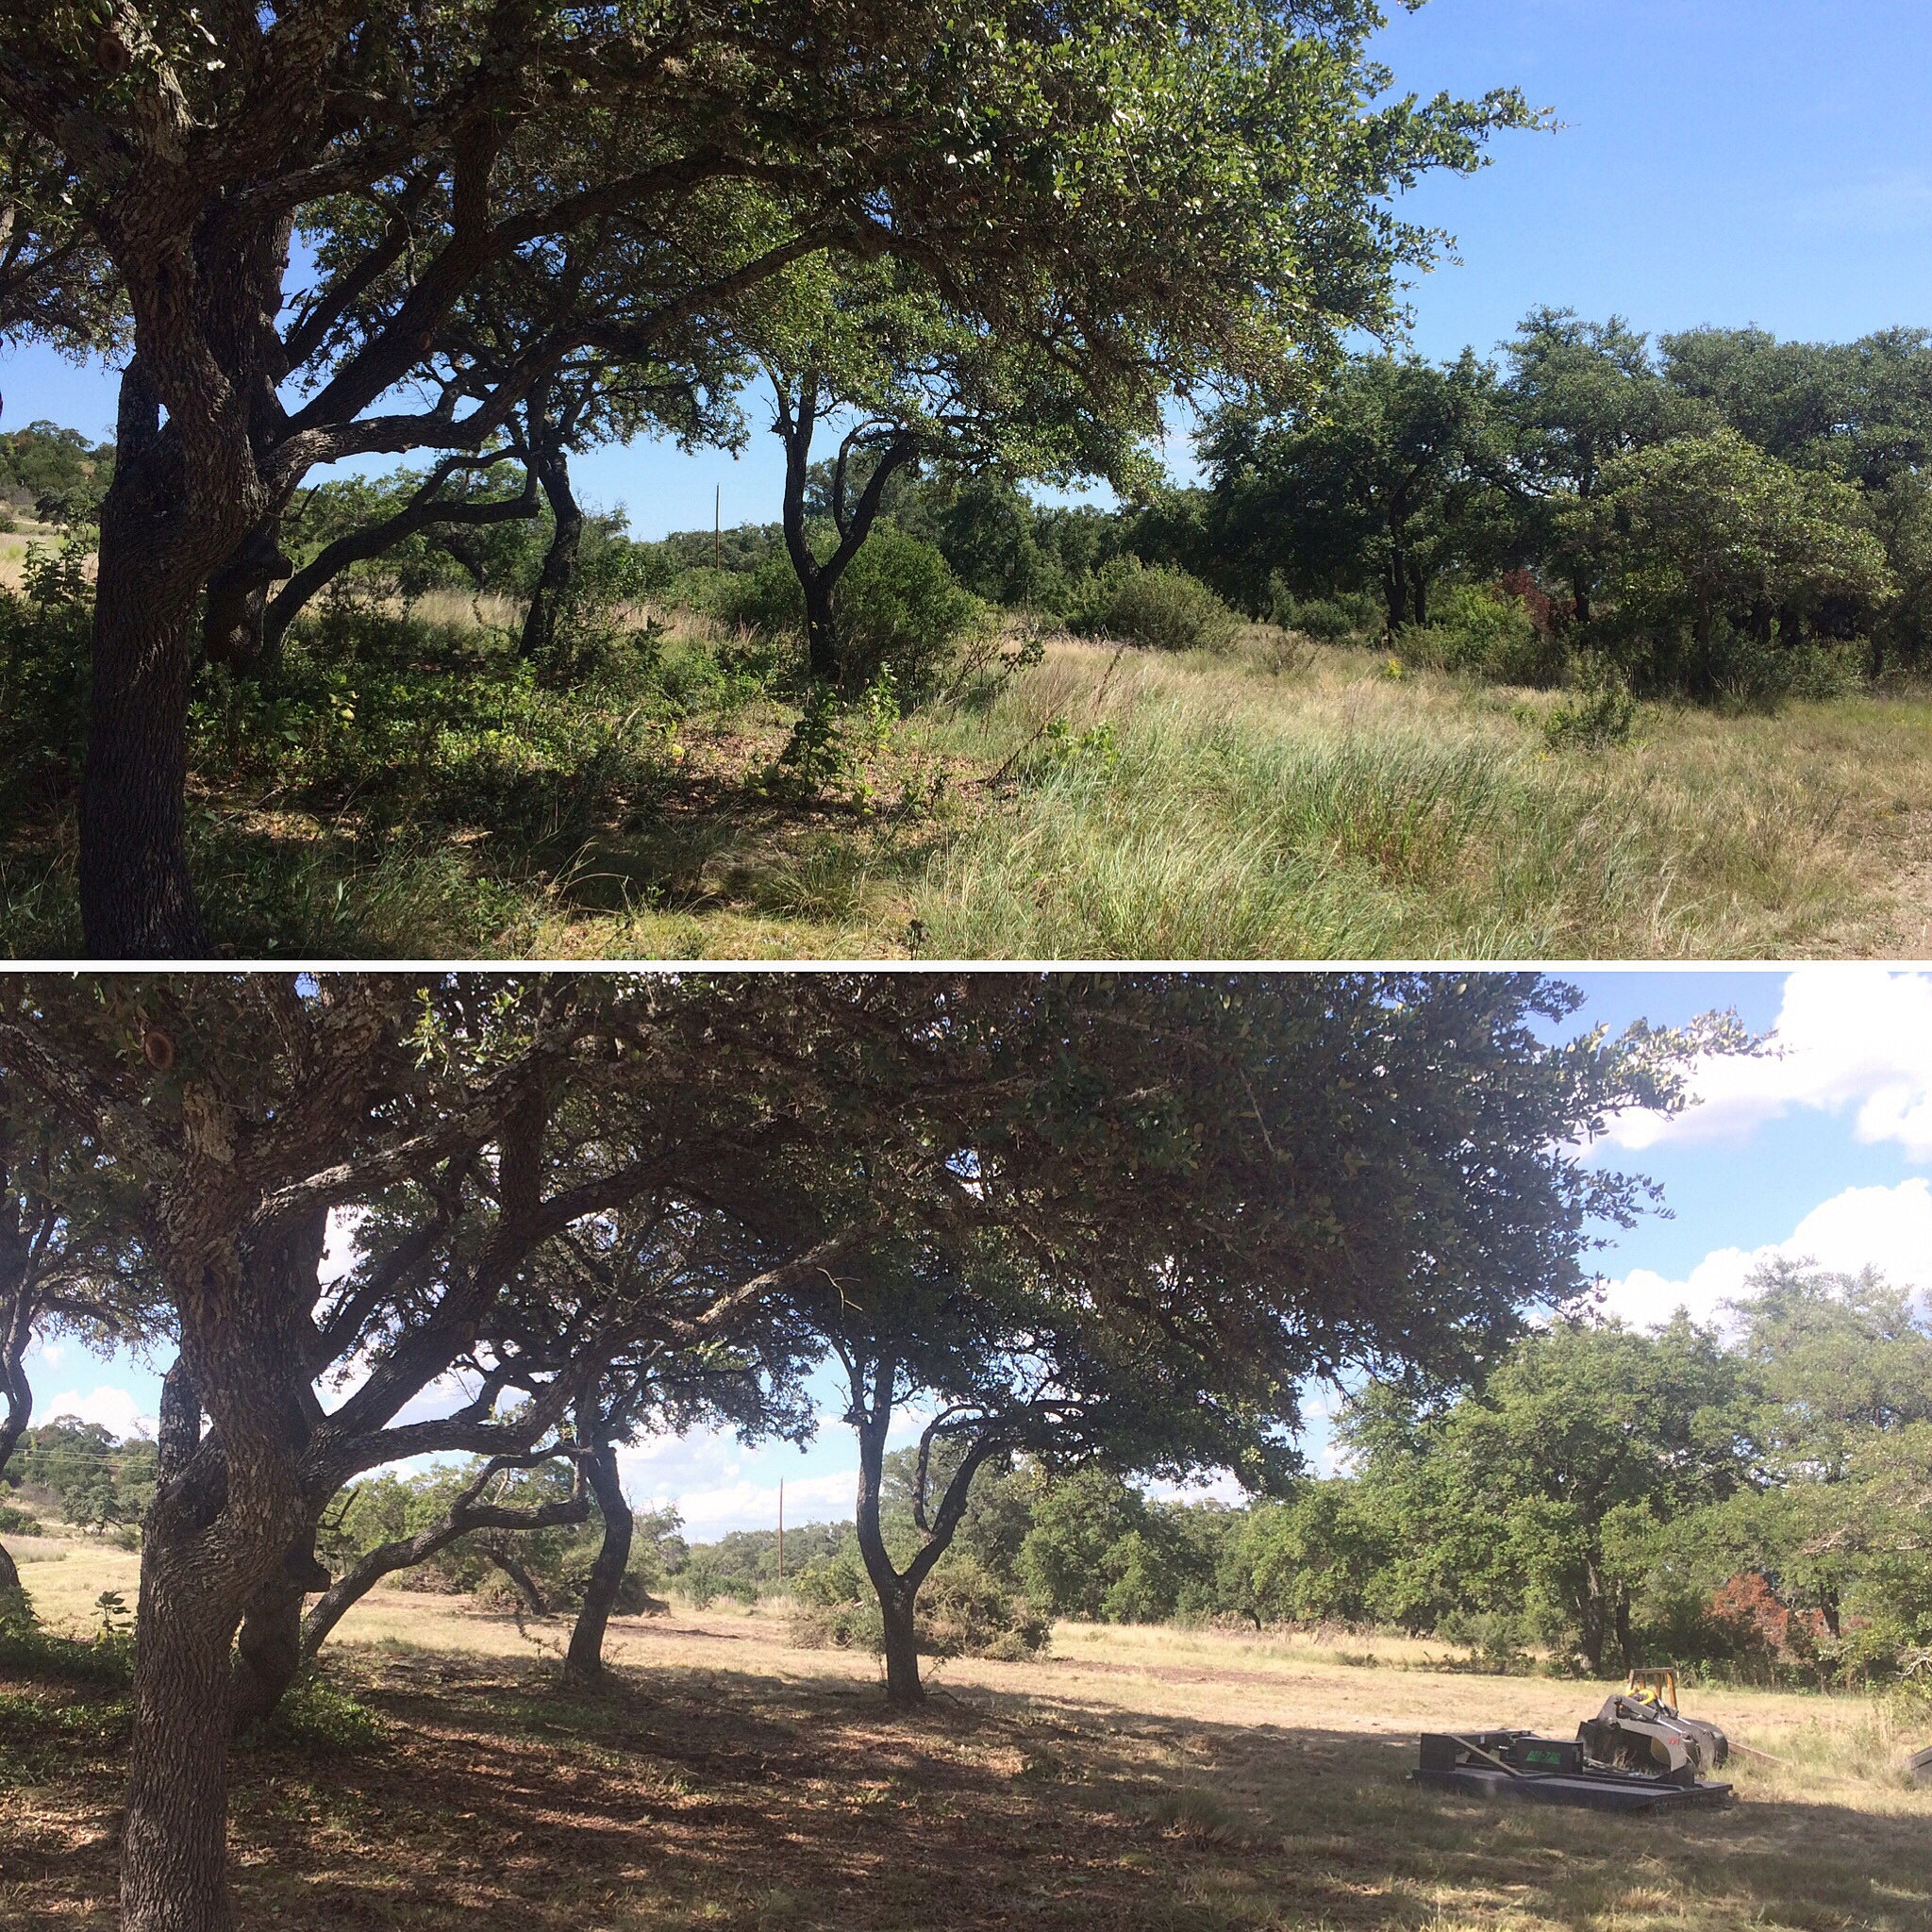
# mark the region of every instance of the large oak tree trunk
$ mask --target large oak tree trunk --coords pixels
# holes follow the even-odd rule
[[[280,1574],[297,1581],[288,1558],[314,1517],[304,1493],[298,1458],[307,1425],[291,1314],[306,1305],[287,1299],[288,1274],[320,1254],[326,1218],[318,1211],[263,1253],[238,1255],[222,1232],[240,1220],[241,1187],[227,1199],[205,1177],[195,1192],[171,1202],[171,1294],[182,1315],[182,1357],[164,1382],[158,1441],[159,1481],[144,1523],[136,1633],[132,1731],[121,1873],[124,1932],[225,1932],[231,1922],[225,1884],[226,1754],[231,1726],[231,1647],[245,1608]],[[198,1432],[204,1407],[214,1424],[207,1439]],[[206,1163],[203,1175],[222,1173],[221,1163]]]
[[[177,505],[167,499],[169,479],[149,458],[137,433],[103,505],[93,634],[91,713],[79,811],[79,889],[85,944],[95,958],[175,958],[205,955],[208,942],[190,874],[185,841],[186,735],[193,624],[200,573],[180,568]],[[128,414],[154,413],[135,363],[124,377],[123,442]]]
[[[583,1683],[595,1682],[603,1674],[601,1650],[609,1617],[615,1606],[631,1550],[634,1527],[632,1513],[623,1493],[614,1448],[604,1443],[586,1460],[586,1475],[603,1520],[603,1539],[587,1580],[584,1600],[573,1629],[565,1663],[565,1678]]]
[[[150,1553],[144,1546],[137,1624],[134,1716],[121,1867],[121,1907],[124,1932],[226,1932],[232,1922],[225,1884],[226,1763],[229,1737],[229,1645],[238,1610],[220,1585],[203,1577],[189,1547]]]

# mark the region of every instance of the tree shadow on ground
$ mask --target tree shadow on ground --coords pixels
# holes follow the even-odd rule
[[[329,1675],[383,1720],[382,1741],[341,1744],[326,1725],[236,1756],[232,1857],[240,1924],[308,1931],[617,1928],[902,1932],[1028,1926],[1055,1932],[1243,1932],[1243,1928],[1562,1927],[1571,1932],[1755,1925],[1920,1932],[1932,1922],[1924,1813],[1774,1801],[1649,1821],[1446,1797],[1405,1786],[1412,1738],[1348,1729],[1237,1724],[1145,1714],[1042,1690],[943,1694],[910,1720],[891,1720],[871,1683],[708,1669],[623,1670],[594,1694],[558,1690],[547,1667],[429,1651],[336,1657]],[[0,1794],[0,1923],[25,1926],[110,1926],[120,1750],[113,1728],[62,1722],[60,1765]],[[28,1687],[28,1693],[71,1702],[74,1687]]]

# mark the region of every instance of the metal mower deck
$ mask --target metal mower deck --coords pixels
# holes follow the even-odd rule
[[[1672,1785],[1649,1778],[1605,1774],[1574,1775],[1521,1774],[1516,1775],[1480,1764],[1440,1770],[1413,1770],[1407,1774],[1408,1781],[1419,1786],[1457,1790],[1473,1795],[1623,1812],[1642,1812],[1667,1808],[1715,1807],[1729,1804],[1733,1788],[1727,1783],[1701,1782],[1691,1786]]]

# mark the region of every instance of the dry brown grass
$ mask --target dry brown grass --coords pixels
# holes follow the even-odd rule
[[[342,1751],[289,1740],[244,1751],[235,1764],[235,1880],[244,1925],[629,1932],[1045,1927],[1057,1932],[1254,1932],[1254,1928],[1359,1927],[1380,1932],[1723,1932],[1749,1925],[1911,1932],[1932,1924],[1932,1794],[1907,1790],[1868,1754],[1873,1712],[1860,1702],[1716,1691],[1697,1701],[1744,1740],[1787,1756],[1815,1735],[1835,1736],[1829,1782],[1745,1768],[1734,1810],[1649,1822],[1424,1796],[1402,1783],[1417,1729],[1441,1721],[1574,1724],[1596,1688],[1430,1670],[1426,1645],[1321,1643],[1199,1632],[1062,1626],[1047,1661],[948,1665],[928,1710],[903,1724],[887,1720],[868,1659],[790,1649],[781,1613],[726,1608],[618,1624],[607,1694],[558,1691],[543,1643],[461,1602],[387,1590],[352,1615],[327,1670],[386,1721],[385,1740]],[[111,1739],[69,1746],[55,1774],[0,1790],[0,1924],[50,1928],[110,1926],[118,1752]],[[81,1547],[28,1577],[44,1607],[83,1606],[124,1568],[121,1553]]]
[[[990,706],[937,706],[904,721],[814,798],[770,779],[796,712],[718,657],[717,625],[679,616],[653,658],[618,657],[581,690],[525,689],[500,673],[510,606],[451,595],[417,605],[426,656],[303,670],[307,682],[228,742],[208,710],[191,783],[191,842],[220,952],[315,958],[1920,958],[1932,951],[1932,689],[1921,684],[1751,715],[1645,705],[1627,745],[1553,745],[1544,728],[1562,695],[1490,688],[1256,625],[1227,655],[1168,655],[1060,639]],[[48,780],[0,851],[0,951],[54,957],[78,946],[71,791]],[[479,616],[493,627],[466,671],[438,656]]]
[[[21,588],[27,553],[33,545],[50,551],[58,549],[66,534],[59,526],[42,525],[29,521],[17,521],[13,530],[0,532],[0,586],[16,591]]]

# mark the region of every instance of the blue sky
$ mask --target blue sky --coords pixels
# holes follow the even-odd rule
[[[1923,138],[1924,79],[1932,71],[1932,8],[1922,0],[1432,0],[1413,16],[1384,0],[1392,17],[1380,51],[1407,89],[1471,92],[1512,83],[1563,121],[1559,134],[1511,136],[1494,144],[1495,164],[1472,179],[1430,179],[1404,203],[1404,213],[1456,233],[1461,263],[1423,277],[1412,291],[1415,345],[1431,356],[1452,355],[1468,341],[1489,351],[1533,305],[1569,306],[1594,317],[1619,310],[1645,330],[1757,323],[1784,337],[1847,338],[1890,324],[1932,323],[1932,160]],[[576,465],[586,501],[625,507],[640,537],[707,525],[720,486],[726,524],[775,517],[779,474],[776,445],[760,423],[742,459],[645,443],[591,454]],[[32,349],[0,360],[8,425],[44,415],[105,438],[114,414],[110,378]]]
[[[1601,971],[1564,975],[1585,988],[1588,1003],[1575,1024],[1680,1024],[1707,1009],[1733,1008],[1753,1030],[1772,1035],[1778,1051],[1757,1059],[1719,1063],[1699,1074],[1701,1104],[1669,1124],[1646,1117],[1619,1122],[1592,1158],[1662,1181],[1672,1218],[1646,1218],[1634,1231],[1615,1233],[1598,1259],[1610,1308],[1642,1324],[1664,1322],[1680,1304],[1707,1321],[1740,1291],[1754,1261],[1773,1250],[1851,1271],[1869,1261],[1897,1279],[1932,1289],[1932,974],[1846,964],[1786,971]],[[788,1521],[849,1517],[856,1462],[850,1432],[828,1419],[811,1447],[746,1449],[728,1437],[694,1436],[642,1443],[624,1456],[627,1490],[637,1503],[675,1503],[700,1538],[774,1522],[778,1481],[788,1482]],[[153,1371],[125,1357],[103,1363],[68,1343],[29,1357],[38,1420],[70,1411],[122,1430],[151,1424],[159,1388]],[[1319,1460],[1326,1440],[1318,1423],[1307,1445]]]

